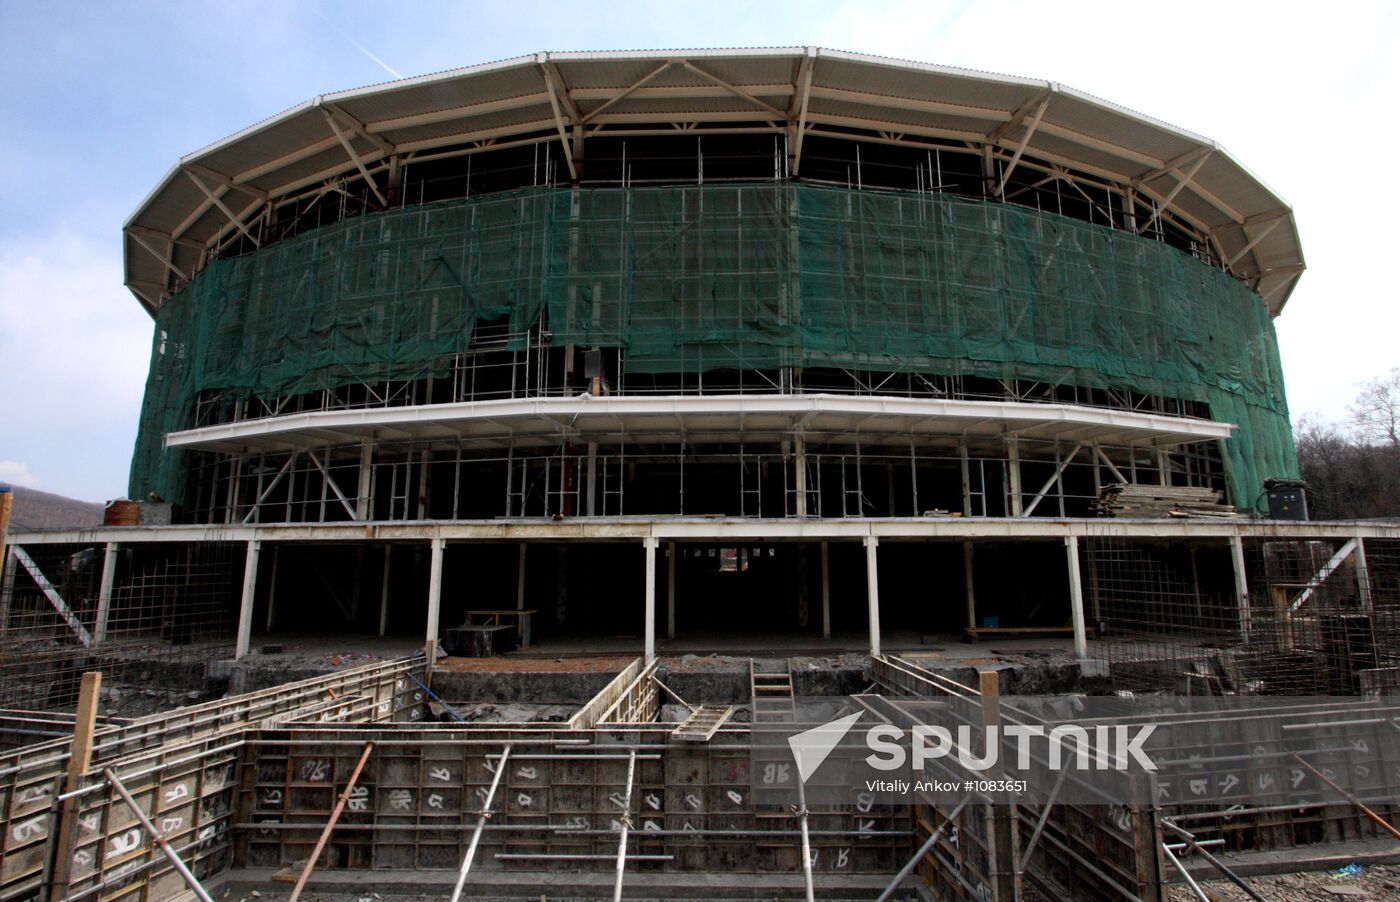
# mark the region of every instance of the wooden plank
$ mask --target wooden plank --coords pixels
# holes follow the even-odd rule
[[[102,672],[84,672],[81,682],[68,763],[65,791],[79,789],[84,774],[90,767]],[[64,801],[57,830],[53,877],[50,894],[50,902],[58,902],[67,894],[69,870],[72,864],[72,849],[77,827],[77,816],[81,807],[81,797],[73,796]]]
[[[728,719],[732,716],[734,706],[718,705],[703,705],[697,709],[670,734],[673,739],[686,742],[708,742]]]

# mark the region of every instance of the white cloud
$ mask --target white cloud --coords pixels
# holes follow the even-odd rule
[[[6,460],[0,460],[0,484],[17,485],[32,488],[41,488],[42,484],[41,480],[35,475],[27,464],[18,461]]]
[[[0,360],[0,397],[5,398],[4,429],[0,433],[0,453],[13,460],[41,461],[48,490],[95,499],[120,495],[124,490],[149,353],[151,323],[124,287],[115,235],[109,245],[68,230],[0,245]]]

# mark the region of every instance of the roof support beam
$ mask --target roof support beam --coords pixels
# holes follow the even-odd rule
[[[569,170],[571,182],[578,183],[578,174],[570,139],[570,130],[564,118],[561,108],[561,100],[568,109],[573,125],[581,124],[581,119],[576,106],[563,89],[562,79],[557,78],[557,69],[549,62],[543,53],[537,59],[537,63],[546,83],[548,96],[563,153]]]
[[[321,104],[322,112],[329,112],[332,116],[353,133],[376,146],[385,156],[392,156],[396,151],[395,146],[384,138],[371,132],[364,124],[335,104]]]
[[[1148,171],[1135,178],[1131,183],[1134,188],[1139,187],[1150,181],[1171,173],[1175,173],[1180,177],[1180,168],[1190,162],[1210,155],[1215,148],[1208,145],[1196,148],[1166,162],[1162,166]]]
[[[126,228],[126,233],[135,243],[147,251],[164,265],[168,271],[172,272],[186,282],[190,282],[190,277],[172,263],[174,244],[172,240],[169,253],[162,253],[158,251],[150,244],[145,241],[137,231],[131,228]]]
[[[1035,109],[1033,116],[1014,153],[1008,165],[1003,172],[995,192],[996,196],[1001,196],[1009,179],[1019,162],[1031,138],[1035,133],[1048,106],[1052,95],[1047,91],[1045,97]]]
[[[260,246],[260,241],[242,223],[234,213],[222,199],[222,195],[227,186],[221,186],[220,192],[216,194],[189,167],[181,167],[185,174],[208,199],[211,203],[222,211],[243,234],[256,246]]]
[[[996,144],[1008,136],[1011,130],[1015,128],[1034,112],[1037,125],[1055,90],[1054,84],[1046,87],[1024,103],[1014,111],[1009,119],[990,132],[987,136],[987,143]]]
[[[1260,231],[1251,237],[1248,230],[1249,221],[1241,225],[1241,231],[1248,240],[1244,247],[1225,262],[1227,266],[1232,267],[1261,241],[1266,238],[1285,221],[1284,217],[1279,217],[1270,222]]]
[[[783,120],[787,118],[786,113],[772,106],[746,91],[696,66],[688,60],[682,60],[681,65],[686,69],[724,88],[739,97],[759,107],[778,119]]]
[[[1206,152],[1200,155],[1190,169],[1183,174],[1174,169],[1172,171],[1179,176],[1179,181],[1160,203],[1156,205],[1152,214],[1138,229],[1139,234],[1146,232],[1159,217],[1162,211],[1169,207],[1178,194],[1189,184],[1206,161],[1211,156],[1212,148],[1207,148]]]
[[[582,121],[586,123],[594,118],[602,112],[654,79],[680,61],[671,60],[663,63],[649,73],[584,116]]]
[[[800,169],[802,147],[807,127],[807,117],[810,99],[816,50],[809,47],[800,67],[788,115],[790,136],[789,141],[790,151],[789,172],[790,176],[797,176]]]
[[[337,138],[347,154],[359,171],[365,182],[383,207],[387,208],[389,205],[387,199],[381,192],[362,160],[355,152],[349,140],[344,133],[329,110],[323,109],[322,113],[328,125]]]

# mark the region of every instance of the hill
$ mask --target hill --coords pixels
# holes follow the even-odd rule
[[[11,530],[30,529],[95,527],[103,524],[104,505],[70,498],[21,486],[13,486],[14,497],[9,526]]]

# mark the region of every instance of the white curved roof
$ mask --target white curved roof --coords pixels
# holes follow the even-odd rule
[[[800,136],[817,135],[918,145],[931,139],[994,147],[1003,164],[1053,167],[1136,190],[1144,201],[1162,206],[1170,216],[1209,236],[1220,256],[1259,293],[1273,314],[1280,312],[1305,264],[1291,208],[1217,143],[1200,136],[1055,83],[821,49],[799,48],[543,53],[318,96],[182,158],[128,219],[123,231],[126,284],[150,311],[204,264],[206,249],[256,220],[267,206],[339,178],[355,180],[385,167],[392,156],[419,160],[442,152],[463,153],[524,143],[558,141],[567,156],[576,141],[607,134],[668,134],[694,126],[787,134],[800,162]]]

